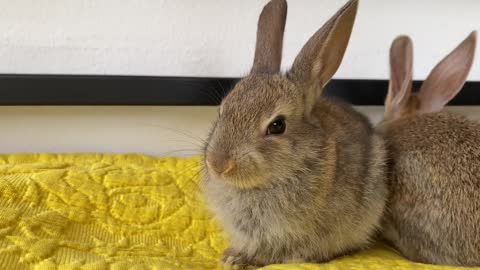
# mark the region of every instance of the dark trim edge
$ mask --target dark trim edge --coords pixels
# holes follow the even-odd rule
[[[239,80],[236,78],[160,77],[139,76],[63,75],[19,75],[3,74],[0,78],[0,105],[218,105],[221,99],[235,84]],[[330,82],[323,93],[327,96],[337,97],[356,105],[382,105],[385,97],[388,84],[387,80],[375,80],[337,79]],[[480,105],[480,82],[467,82],[462,90],[449,105]],[[418,88],[420,82],[416,81],[413,88]]]

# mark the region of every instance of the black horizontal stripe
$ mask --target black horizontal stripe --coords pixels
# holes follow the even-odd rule
[[[221,99],[237,82],[239,78],[215,78],[181,77],[128,76],[78,75],[43,75],[3,74],[0,78],[0,105],[218,105]],[[337,97],[355,105],[383,105],[389,81],[382,80],[336,79],[330,82],[324,91],[324,95]],[[480,82],[467,82],[462,90],[449,105],[480,105]],[[418,88],[420,82],[416,81],[413,87]]]

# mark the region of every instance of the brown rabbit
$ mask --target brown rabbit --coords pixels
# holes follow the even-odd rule
[[[347,46],[353,25],[358,4],[356,0],[350,1],[343,7],[318,31],[310,39],[296,58],[292,67],[285,75],[280,73],[283,32],[286,18],[287,5],[284,0],[273,0],[264,7],[259,19],[255,56],[251,73],[239,82],[222,102],[217,119],[205,146],[205,194],[209,206],[228,234],[231,244],[224,254],[223,261],[227,267],[260,266],[268,264],[296,261],[321,262],[365,246],[379,227],[387,198],[386,169],[386,152],[383,139],[378,136],[367,119],[347,105],[320,97],[322,88],[333,76],[340,64]]]
[[[472,65],[476,43],[476,33],[472,32],[462,43],[433,69],[417,94],[412,94],[412,45],[410,39],[405,36],[399,37],[393,42],[390,53],[391,77],[386,102],[385,120],[379,127],[388,143],[392,161],[391,194],[387,208],[389,213],[386,217],[384,236],[407,258],[414,261],[434,264],[472,266],[480,266],[480,123],[469,120],[462,116],[440,111],[461,89]]]

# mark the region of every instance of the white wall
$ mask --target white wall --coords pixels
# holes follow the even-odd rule
[[[250,69],[253,51],[257,17],[266,0],[231,1],[209,0],[88,0],[76,1],[54,0],[0,0],[0,73],[49,73],[126,74],[187,76],[240,76]],[[474,29],[480,29],[480,1],[476,0],[361,0],[356,24],[345,60],[337,74],[336,78],[387,78],[387,54],[390,43],[395,36],[402,33],[411,35],[415,43],[415,78],[424,78],[433,65]],[[346,0],[290,0],[285,39],[284,68],[288,67],[303,44],[317,28],[343,4]],[[480,66],[477,60],[469,80],[480,80]]]

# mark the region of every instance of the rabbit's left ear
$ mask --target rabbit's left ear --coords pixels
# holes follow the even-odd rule
[[[446,104],[461,90],[467,78],[473,62],[476,44],[476,31],[473,31],[465,40],[440,62],[435,67],[431,72],[423,84],[418,95],[420,102],[419,112],[424,113],[437,112],[443,109]]]
[[[302,85],[305,92],[307,106],[307,110],[313,106],[322,89],[331,79],[337,70],[341,63],[349,41],[357,12],[358,0],[350,0],[313,35],[304,46],[296,58],[291,69],[288,74],[296,83]]]

